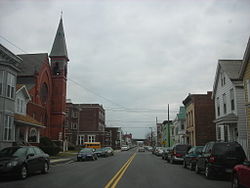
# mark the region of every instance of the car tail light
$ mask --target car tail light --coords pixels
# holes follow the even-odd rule
[[[208,162],[213,163],[215,162],[216,158],[213,156],[211,156],[208,161]]]
[[[177,157],[181,157],[183,155],[179,154],[176,153],[175,156]]]

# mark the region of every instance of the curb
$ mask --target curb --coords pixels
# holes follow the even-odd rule
[[[71,161],[73,162],[75,160],[71,158],[67,158],[65,159],[54,159],[50,160],[50,164],[53,165],[65,163],[67,163]]]

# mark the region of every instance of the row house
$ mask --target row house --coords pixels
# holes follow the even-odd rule
[[[173,146],[175,144],[174,135],[174,126],[172,120],[165,120],[164,122],[163,120],[162,127],[162,136],[161,145],[159,146],[169,147]]]
[[[186,110],[186,128],[187,144],[189,144],[193,146],[205,145],[206,143],[210,141],[215,140],[215,136],[216,132],[215,129],[215,125],[213,121],[215,116],[214,113],[214,102],[212,98],[212,92],[207,92],[207,94],[189,94],[183,102],[184,105]]]
[[[178,115],[177,113],[175,120],[174,118],[173,125],[174,129],[173,132],[175,136],[174,137],[175,143],[178,143],[183,144],[187,143],[186,140],[186,111],[184,106],[181,106],[179,109]]]
[[[12,146],[13,142],[15,142],[15,134],[14,117],[15,113],[16,85],[17,73],[21,70],[17,67],[22,63],[22,59],[21,59],[15,55],[9,50],[2,45],[0,43],[0,149],[5,147]]]
[[[158,123],[156,124],[157,132],[157,141],[156,146],[161,146],[162,144],[162,139],[163,125],[162,123]]]
[[[240,69],[240,79],[244,80],[243,81],[244,93],[244,102],[243,106],[245,107],[246,127],[246,131],[245,131],[247,135],[247,153],[249,161],[250,159],[250,37],[243,57],[242,65]]]
[[[213,91],[213,98],[215,105],[215,112],[216,134],[216,140],[227,141],[236,141],[240,143],[245,151],[247,150],[247,143],[246,120],[245,116],[244,95],[244,91],[242,79],[240,77],[240,71],[242,60],[219,60],[218,62],[214,84]]]
[[[122,135],[122,141],[124,145],[132,146],[132,134],[131,133],[129,134],[125,133],[127,134]]]

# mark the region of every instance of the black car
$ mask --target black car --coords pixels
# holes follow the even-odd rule
[[[28,175],[35,172],[40,171],[43,173],[48,173],[50,163],[49,156],[49,155],[43,152],[40,148],[33,146],[17,146],[13,147],[9,147],[5,148],[0,151],[0,176],[10,175],[18,177],[21,179],[25,179]]]
[[[171,163],[172,164],[176,163],[177,162],[181,162],[181,163],[183,162],[183,158],[184,156],[191,147],[190,145],[184,144],[177,144],[173,146],[171,150],[170,150],[168,154],[167,161]]]
[[[99,157],[107,157],[108,156],[107,153],[104,148],[99,148],[95,150],[94,153]]]
[[[194,170],[196,165],[196,162],[198,157],[201,153],[204,146],[195,146],[191,148],[188,152],[183,158],[184,159],[183,162],[183,167],[186,168],[188,167],[189,169]]]
[[[196,173],[201,173],[199,172],[204,171],[207,178],[211,178],[216,175],[216,176],[221,175],[228,174],[232,173],[234,165],[241,164],[245,161],[246,157],[245,153],[242,147],[239,143],[235,142],[210,142],[205,145],[205,146],[202,151],[202,152],[198,157],[195,169]]]
[[[93,160],[93,161],[98,159],[96,152],[95,154],[95,149],[91,148],[83,148],[85,149],[81,149],[77,155],[77,161],[89,160]]]

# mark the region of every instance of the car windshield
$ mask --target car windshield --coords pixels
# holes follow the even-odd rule
[[[25,156],[26,152],[26,148],[14,147],[8,147],[10,148],[6,148],[0,151],[0,157],[21,157]]]
[[[176,145],[176,150],[181,151],[186,151],[188,148],[188,146],[186,145]]]
[[[196,147],[195,150],[196,153],[202,152],[203,147],[201,145],[200,147]]]

